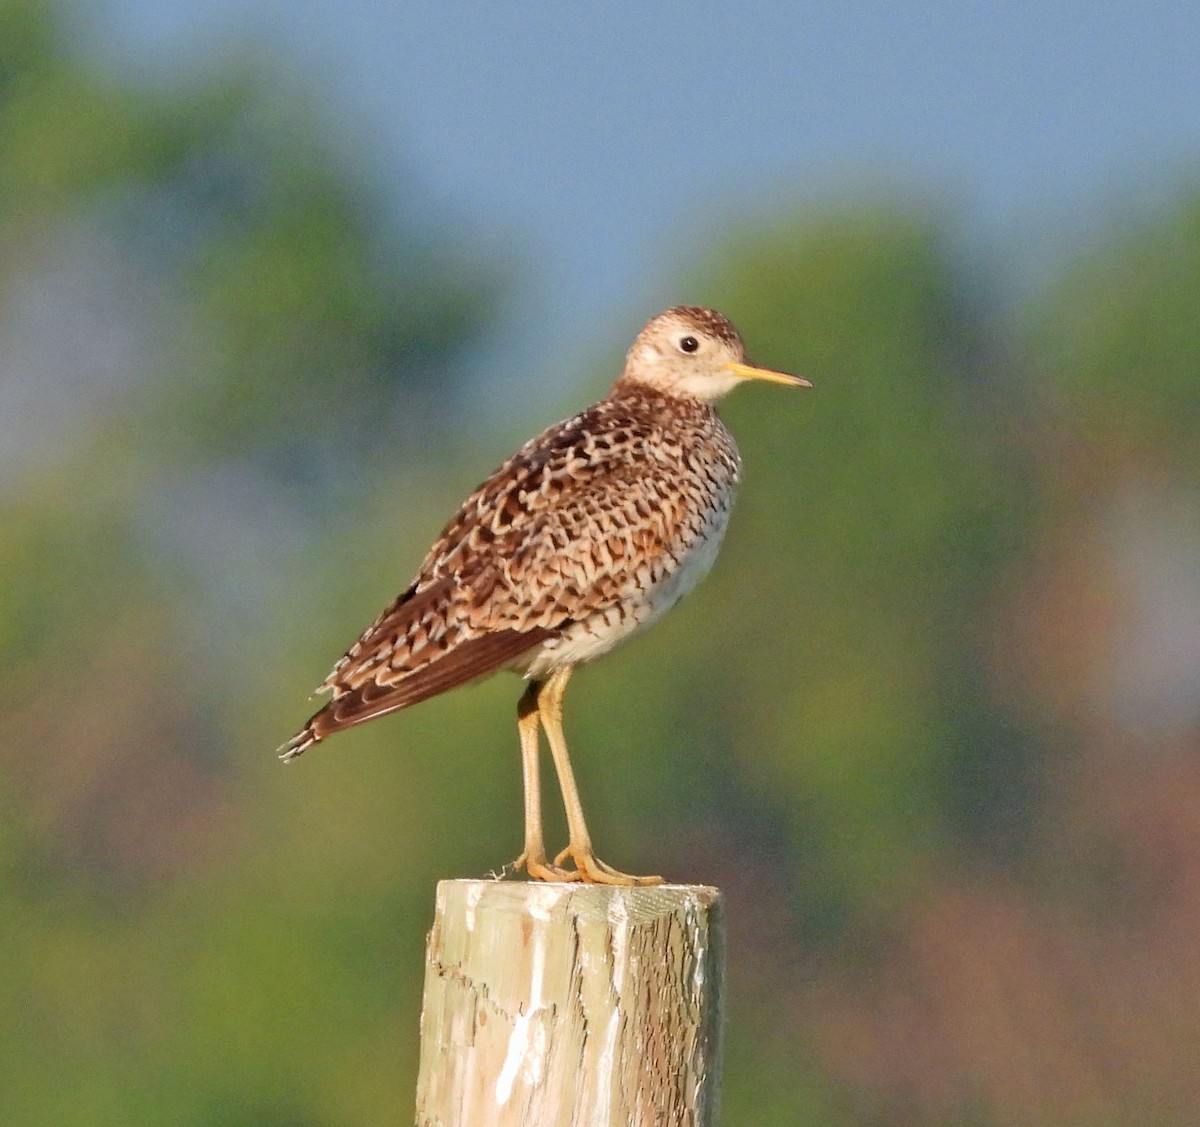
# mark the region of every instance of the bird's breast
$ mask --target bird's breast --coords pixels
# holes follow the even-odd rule
[[[709,474],[688,474],[689,480],[664,482],[664,490],[643,486],[656,502],[630,510],[650,515],[622,530],[626,535],[609,537],[595,555],[590,554],[591,592],[606,591],[606,596],[582,607],[560,635],[540,647],[524,672],[533,679],[543,677],[557,667],[591,661],[658,620],[696,586],[712,568],[726,529],[736,490],[737,463],[735,450],[726,463]],[[653,528],[653,535],[637,536],[637,532]]]

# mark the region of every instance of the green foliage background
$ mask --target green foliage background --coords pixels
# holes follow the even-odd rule
[[[460,434],[464,360],[488,331],[509,267],[476,259],[412,207],[399,219],[372,193],[366,173],[279,76],[240,64],[160,93],[124,91],[71,56],[42,2],[0,1],[0,345],[10,371],[39,386],[47,434],[0,461],[0,770],[0,1123],[381,1126],[411,1115],[423,938],[438,877],[488,873],[519,851],[520,798],[511,681],[499,680],[347,735],[285,772],[270,753],[306,715],[305,693],[367,619],[401,587],[451,508],[524,434]],[[1200,184],[1168,206],[1127,219],[1041,293],[1002,302],[989,264],[932,203],[801,204],[705,248],[670,293],[729,313],[761,362],[812,377],[812,395],[746,389],[724,411],[748,462],[744,490],[717,572],[681,612],[574,684],[568,720],[601,852],[616,864],[724,886],[730,903],[732,1000],[724,1122],[777,1125],[1193,1123],[1198,963],[1184,939],[1200,921],[1200,846],[1191,840],[1199,709],[1159,709],[1110,688],[1140,610],[1124,571],[1139,518],[1156,519],[1168,561],[1195,538],[1200,420]],[[577,407],[571,388],[530,391],[530,431]],[[1170,984],[1139,1009],[1145,977]]]

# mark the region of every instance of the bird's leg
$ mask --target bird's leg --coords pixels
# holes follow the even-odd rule
[[[659,876],[635,876],[613,869],[595,857],[574,778],[562,727],[562,699],[573,667],[565,666],[555,671],[539,690],[537,700],[538,710],[547,735],[563,798],[568,826],[569,845],[554,861],[559,866],[568,856],[573,860],[582,879],[591,882],[616,885],[646,885],[663,883]]]
[[[524,850],[514,863],[514,869],[525,868],[531,878],[540,880],[573,881],[581,879],[579,874],[547,863],[542,827],[539,767],[539,738],[540,726],[538,702],[539,682],[531,681],[518,703],[518,728],[521,746],[524,793],[525,828]]]

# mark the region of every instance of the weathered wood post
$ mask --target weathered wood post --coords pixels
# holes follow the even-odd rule
[[[723,981],[723,923],[718,890],[704,886],[611,887],[591,885],[457,880],[439,882],[434,923],[428,938],[416,1115],[417,1127],[716,1127],[720,1065]]]

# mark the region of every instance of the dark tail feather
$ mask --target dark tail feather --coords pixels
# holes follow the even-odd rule
[[[304,728],[278,750],[279,759],[289,762],[329,735],[420,702],[428,698],[496,671],[549,637],[553,632],[540,626],[527,631],[501,630],[460,643],[448,654],[434,660],[390,684],[381,684],[372,680],[351,689],[346,689],[310,718]]]
[[[312,720],[290,740],[278,749],[278,758],[287,764],[321,739]]]

